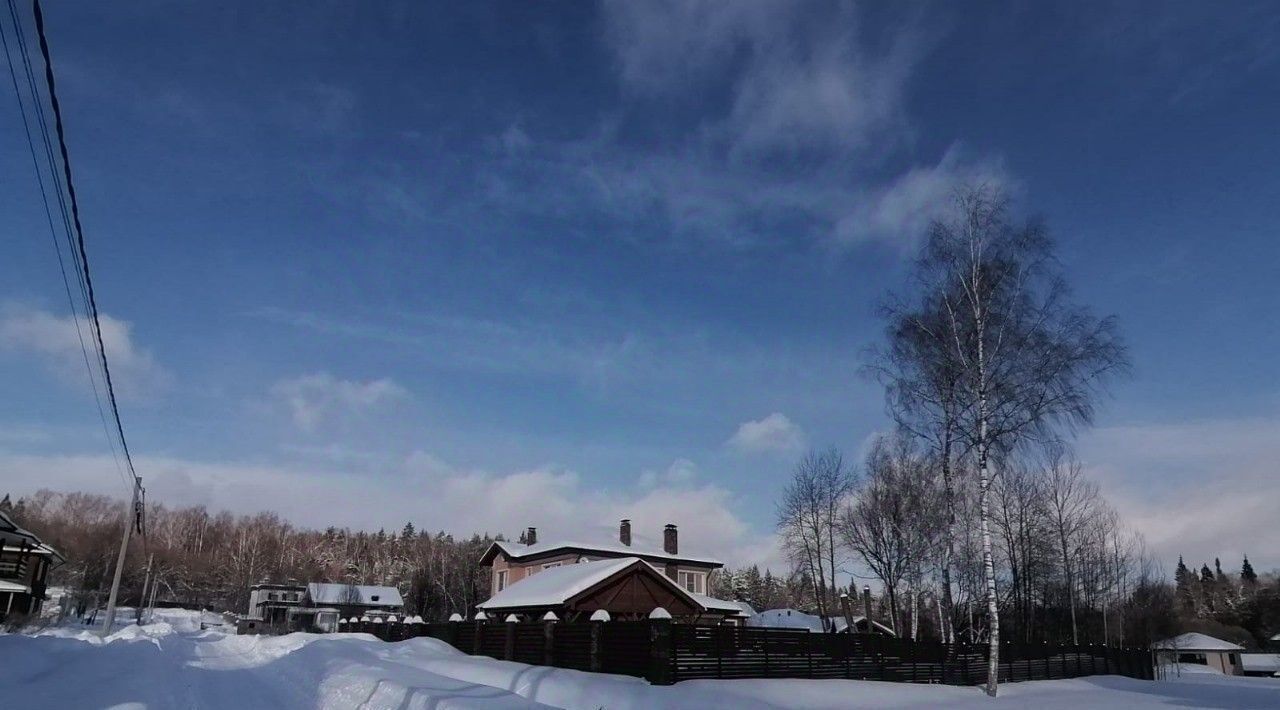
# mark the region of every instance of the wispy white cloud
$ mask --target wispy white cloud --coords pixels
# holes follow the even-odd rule
[[[325,423],[348,417],[364,417],[382,407],[409,398],[409,393],[405,388],[387,378],[364,381],[338,379],[328,373],[316,373],[279,381],[271,387],[271,397],[288,410],[294,424],[303,431],[312,432]]]
[[[10,302],[0,307],[0,350],[37,358],[43,366],[61,379],[76,386],[88,386],[90,376],[85,364],[86,350],[90,365],[99,372],[91,324],[68,315],[63,316],[41,309]],[[117,395],[127,398],[147,398],[160,393],[171,384],[172,376],[155,361],[151,353],[134,340],[132,324],[106,314],[99,315],[102,338]]]
[[[761,419],[743,422],[730,439],[726,442],[728,446],[744,453],[792,453],[804,447],[806,439],[803,430],[782,413],[775,412]]]
[[[845,246],[879,240],[896,245],[905,250],[915,246],[923,236],[931,223],[942,216],[952,205],[953,192],[963,184],[984,184],[1009,191],[1016,188],[1016,182],[998,160],[990,159],[969,160],[960,146],[952,146],[936,164],[914,167],[888,183],[868,190],[851,201],[851,209],[836,220],[833,237],[836,243]]]

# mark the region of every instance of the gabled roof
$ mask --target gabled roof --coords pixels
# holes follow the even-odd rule
[[[523,609],[562,606],[601,584],[638,566],[646,567],[665,586],[675,594],[686,599],[692,607],[702,610],[707,609],[698,600],[647,562],[636,557],[623,557],[561,566],[548,569],[513,583],[505,589],[476,607],[482,610]]]
[[[751,627],[802,629],[820,633],[824,631],[824,625],[821,617],[793,609],[785,608],[762,611],[747,619],[744,624]],[[830,617],[830,623],[838,633],[844,631],[849,627],[846,619],[842,616]],[[890,635],[896,635],[892,629],[885,625],[872,620],[871,624],[876,628]],[[857,615],[852,618],[855,626],[865,621],[865,616]]]
[[[709,610],[722,612],[743,618],[747,618],[757,614],[752,606],[745,602],[739,601],[723,600],[705,595],[693,594],[689,595],[698,601]]]
[[[336,605],[355,605],[375,607],[403,607],[403,601],[399,591],[395,587],[371,585],[351,585],[339,583],[308,583],[307,594],[313,604]]]
[[[716,568],[723,567],[723,562],[713,559],[670,554],[662,551],[649,550],[622,545],[604,545],[588,544],[571,541],[559,541],[526,545],[500,540],[492,543],[482,556],[479,563],[483,565],[491,564],[493,557],[500,551],[515,561],[542,556],[572,552],[620,557],[635,557],[651,562],[672,562],[699,565]]]
[[[1245,671],[1254,672],[1268,672],[1273,673],[1280,672],[1280,653],[1240,653],[1241,668]]]
[[[26,546],[24,551],[30,554],[46,555],[50,557],[53,566],[58,566],[66,561],[64,556],[51,546],[43,542],[34,534],[18,525],[7,513],[0,511],[0,543],[6,551],[15,551],[20,547]]]
[[[1244,650],[1242,646],[1198,632],[1189,632],[1153,644],[1152,648],[1160,650],[1195,651],[1239,651]]]

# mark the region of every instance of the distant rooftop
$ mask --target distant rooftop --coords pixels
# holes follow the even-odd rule
[[[482,563],[488,562],[495,549],[500,550],[513,559],[518,559],[554,553],[558,551],[576,550],[589,553],[593,552],[642,558],[648,560],[656,560],[692,563],[715,567],[722,567],[724,562],[711,558],[706,558],[679,554],[673,555],[660,550],[653,550],[623,545],[619,543],[602,545],[584,543],[573,541],[556,541],[526,545],[509,541],[495,541],[481,558]]]
[[[353,585],[338,583],[308,583],[307,592],[312,604],[341,605],[355,605],[377,607],[403,607],[403,600],[399,591],[395,587],[371,585]]]

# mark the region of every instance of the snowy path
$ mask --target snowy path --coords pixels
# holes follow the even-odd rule
[[[173,619],[173,623],[124,628],[106,643],[81,630],[59,629],[36,636],[0,635],[0,696],[6,707],[250,710],[256,708],[363,708],[369,710],[450,710],[458,708],[563,708],[569,710],[732,707],[747,710],[786,708],[1033,708],[1043,710],[1086,708],[1137,710],[1152,708],[1280,708],[1280,679],[1234,678],[1201,674],[1163,682],[1147,682],[1112,676],[1004,685],[997,701],[988,700],[978,689],[855,681],[766,680],[685,682],[669,687],[652,686],[639,679],[533,666],[464,655],[437,640],[424,638],[389,645],[364,634],[306,635],[267,637],[226,635]]]

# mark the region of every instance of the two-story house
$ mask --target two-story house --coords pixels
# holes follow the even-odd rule
[[[719,560],[680,554],[677,526],[668,523],[662,531],[663,550],[654,550],[633,546],[630,520],[620,522],[618,544],[594,544],[571,541],[538,542],[536,528],[528,528],[521,543],[495,541],[484,553],[479,564],[491,568],[491,599],[477,606],[482,612],[534,617],[549,611],[564,619],[600,610],[608,611],[615,619],[644,616],[660,605],[674,616],[712,622],[749,617],[749,608],[741,603],[715,599],[707,595],[712,574],[724,565]]]
[[[39,614],[44,600],[49,570],[66,562],[61,554],[29,531],[21,527],[5,512],[0,511],[0,620],[16,615],[34,616]]]

